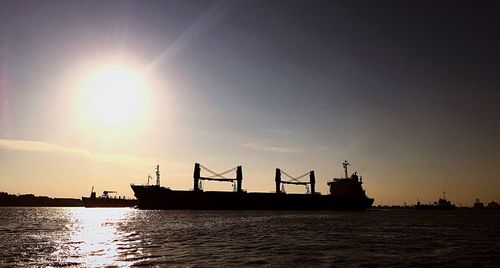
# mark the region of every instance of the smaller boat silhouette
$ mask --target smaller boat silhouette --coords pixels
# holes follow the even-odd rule
[[[455,205],[450,202],[452,201],[447,200],[445,196],[445,192],[443,192],[443,197],[439,198],[438,202],[434,202],[433,204],[421,204],[418,200],[417,203],[414,207],[419,210],[451,210],[456,209]]]
[[[97,197],[94,190],[94,186],[92,186],[90,197],[82,197],[82,201],[84,205],[84,207],[88,208],[95,207],[132,207],[136,205],[136,200],[132,199],[128,199],[124,197],[110,195],[118,192],[110,190],[105,190],[101,196]]]

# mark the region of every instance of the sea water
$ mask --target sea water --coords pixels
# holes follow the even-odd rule
[[[496,211],[482,211],[466,210],[444,211],[387,210],[375,209],[359,212],[245,211],[151,211],[126,208],[0,208],[0,267],[7,266],[75,266],[79,267],[130,266],[228,267],[241,266],[294,267],[397,266],[500,267],[500,213]]]

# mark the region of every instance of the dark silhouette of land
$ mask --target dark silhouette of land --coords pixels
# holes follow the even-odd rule
[[[52,198],[45,196],[36,196],[32,194],[25,194],[19,195],[11,194],[4,192],[0,192],[0,206],[13,206],[36,207],[81,207],[84,205],[80,199],[68,198]]]

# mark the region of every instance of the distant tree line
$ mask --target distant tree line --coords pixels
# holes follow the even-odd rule
[[[80,199],[68,198],[52,198],[45,196],[36,196],[32,194],[25,194],[19,195],[11,194],[4,192],[0,192],[0,206],[14,206],[37,207],[80,207],[84,205]]]

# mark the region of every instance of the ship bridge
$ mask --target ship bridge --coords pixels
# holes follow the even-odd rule
[[[362,187],[362,177],[357,175],[357,171],[353,173],[349,178],[348,173],[348,167],[350,164],[346,159],[342,164],[344,170],[345,178],[335,178],[331,181],[326,184],[330,187],[330,194],[337,196],[357,196],[366,197],[366,194]]]

